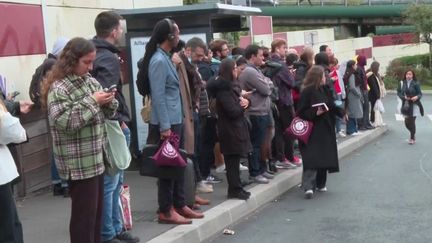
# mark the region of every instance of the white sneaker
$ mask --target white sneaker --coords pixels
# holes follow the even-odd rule
[[[307,199],[311,199],[313,196],[313,190],[307,190],[305,193],[305,198]]]
[[[217,167],[215,171],[218,173],[222,173],[225,172],[226,166],[225,168],[225,164],[222,165],[218,167]]]
[[[263,176],[261,175],[259,175],[255,177],[250,177],[251,180],[254,180],[252,181],[258,184],[268,184],[269,182],[269,180]]]
[[[196,188],[196,192],[199,193],[209,193],[213,192],[213,188],[212,185],[207,184],[202,181],[200,182],[198,182]]]
[[[248,167],[241,164],[240,165],[240,171],[248,171]]]
[[[342,138],[346,137],[346,135],[344,131],[342,130],[338,132],[338,136]]]
[[[322,192],[327,192],[327,187],[322,187],[324,188],[317,188],[317,191]]]

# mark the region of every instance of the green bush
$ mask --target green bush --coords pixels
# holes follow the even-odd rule
[[[412,69],[416,73],[416,77],[419,82],[423,85],[427,87],[432,87],[432,78],[431,71],[427,68],[428,64],[428,54],[423,55],[409,56],[394,59],[391,61],[387,69],[386,74],[384,81],[388,89],[396,89],[399,81],[403,79],[404,74],[408,69]]]

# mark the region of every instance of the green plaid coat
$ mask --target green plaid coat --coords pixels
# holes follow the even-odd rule
[[[79,180],[90,178],[101,174],[105,171],[104,162],[110,165],[110,159],[106,151],[106,133],[104,125],[105,119],[113,116],[118,106],[118,102],[115,99],[107,105],[100,107],[92,95],[96,91],[101,91],[102,87],[99,82],[90,76],[81,77],[74,75],[69,75],[61,80],[57,80],[51,85],[48,97],[48,112],[50,128],[53,141],[53,151],[57,167],[60,177],[64,179]]]

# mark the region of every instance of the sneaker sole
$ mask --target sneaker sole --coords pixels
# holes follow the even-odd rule
[[[313,195],[313,193],[307,193],[306,195],[305,193],[305,198],[308,199],[312,199]]]

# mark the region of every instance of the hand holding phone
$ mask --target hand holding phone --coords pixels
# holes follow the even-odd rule
[[[113,85],[112,85],[108,88],[104,88],[104,92],[111,93],[109,92],[114,92],[116,89],[117,85],[115,84]]]

